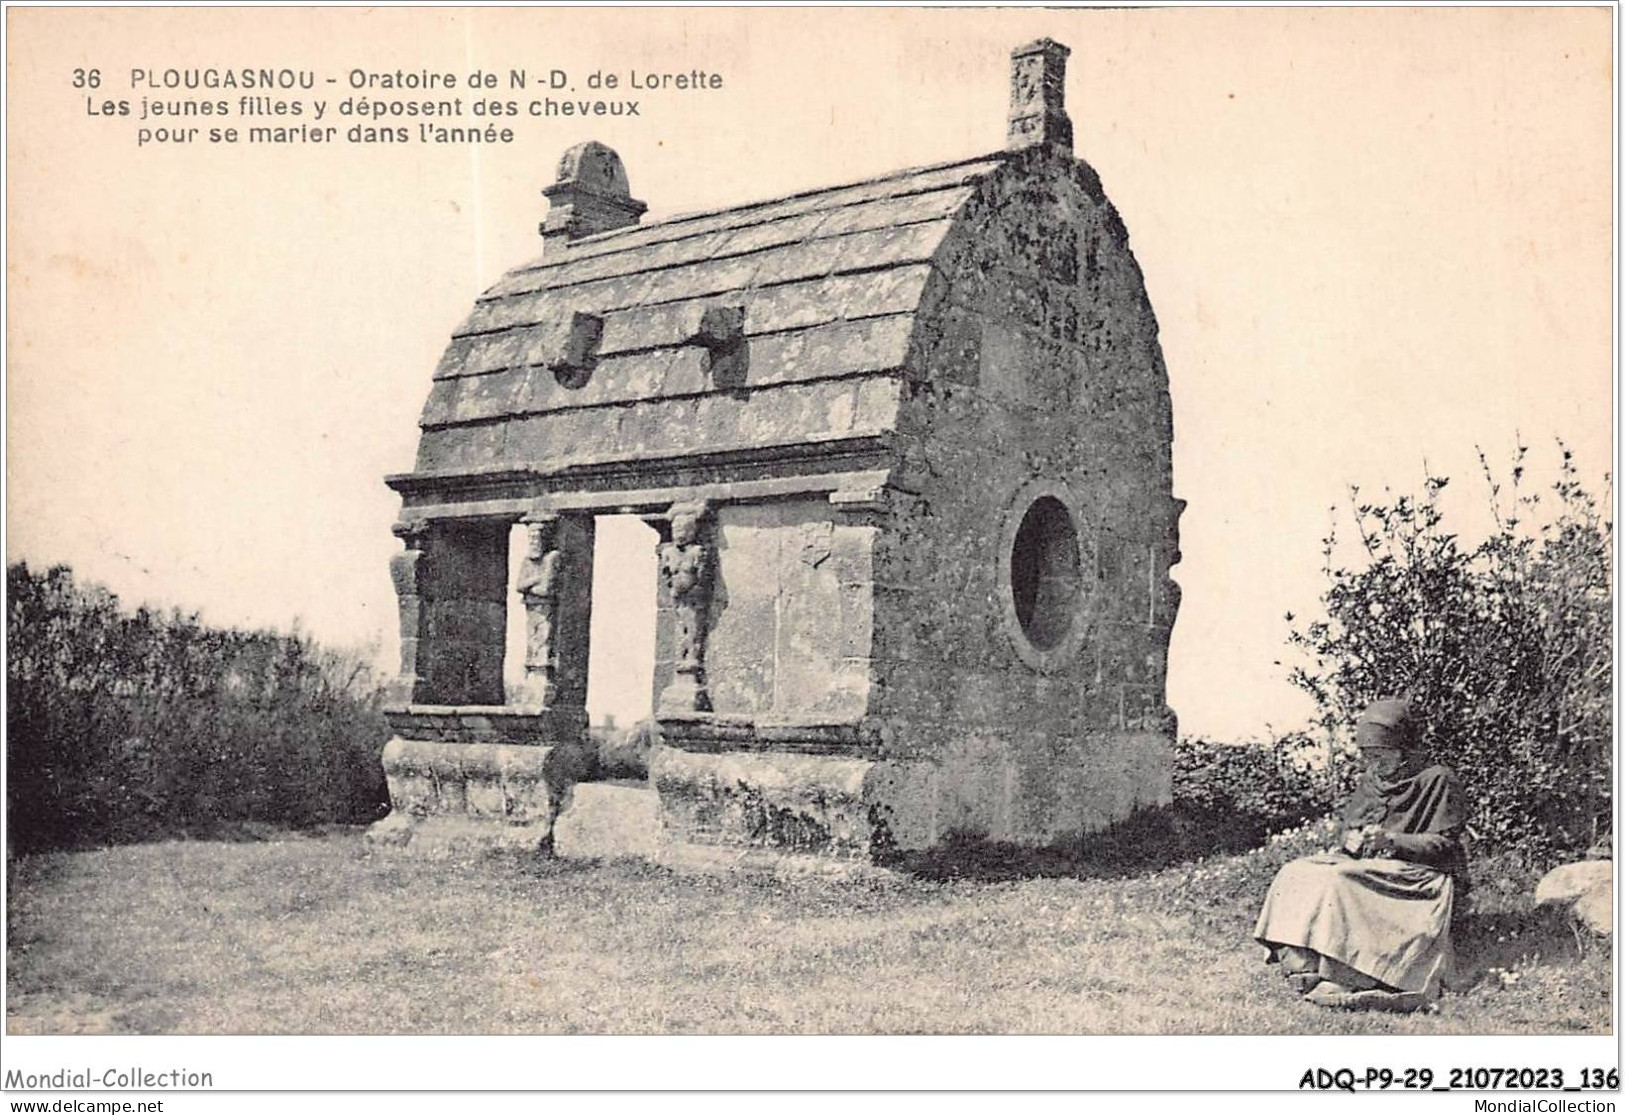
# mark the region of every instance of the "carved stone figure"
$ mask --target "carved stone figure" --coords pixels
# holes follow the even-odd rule
[[[707,510],[703,504],[675,505],[670,514],[671,540],[659,546],[659,572],[663,587],[672,606],[675,620],[675,679],[661,699],[661,708],[704,711],[710,708],[705,682],[704,657],[707,614],[711,597],[713,569],[711,547],[700,539],[702,521]]]
[[[555,547],[557,519],[543,519],[528,523],[526,556],[518,574],[516,587],[525,605],[527,630],[525,662],[527,682],[540,690],[534,694],[544,705],[551,694],[559,654],[555,632],[558,615],[561,555]]]

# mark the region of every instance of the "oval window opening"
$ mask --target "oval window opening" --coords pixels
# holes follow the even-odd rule
[[[1064,640],[1070,630],[1076,600],[1081,587],[1081,562],[1076,530],[1064,505],[1052,496],[1042,496],[1029,507],[1016,533],[1011,554],[1011,586],[1017,620],[1027,639],[1039,650],[1052,650]]]

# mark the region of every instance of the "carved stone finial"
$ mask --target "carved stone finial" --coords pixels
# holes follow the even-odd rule
[[[1011,96],[1007,147],[1012,150],[1043,147],[1068,153],[1072,151],[1072,125],[1064,107],[1066,61],[1070,53],[1069,48],[1047,37],[1017,48],[1011,54]]]
[[[645,203],[631,197],[628,179],[620,157],[610,148],[594,140],[567,149],[560,161],[556,181],[542,191],[551,205],[540,230],[546,248],[561,247],[579,238],[636,224],[647,208]]]

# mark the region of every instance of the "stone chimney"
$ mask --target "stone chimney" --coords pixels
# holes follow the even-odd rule
[[[1070,53],[1069,48],[1047,37],[1014,49],[1011,58],[1011,96],[1007,148],[1013,150],[1043,147],[1068,154],[1072,151],[1072,125],[1064,106],[1066,61]]]
[[[631,197],[627,176],[620,157],[610,148],[595,141],[588,141],[568,149],[560,160],[556,182],[541,191],[551,204],[540,230],[545,249],[555,249],[583,237],[636,224],[647,208],[645,203]]]

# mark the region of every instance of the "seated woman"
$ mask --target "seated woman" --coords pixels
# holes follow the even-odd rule
[[[1452,971],[1454,959],[1450,929],[1456,902],[1465,900],[1465,854],[1462,842],[1461,796],[1453,772],[1441,765],[1430,765],[1421,747],[1421,726],[1408,698],[1376,701],[1362,715],[1355,734],[1365,768],[1343,814],[1341,849],[1296,860],[1282,868],[1270,887],[1254,935],[1269,951],[1268,962],[1280,964],[1289,981],[1305,998],[1320,1005],[1364,1009],[1415,1010],[1436,998]]]

